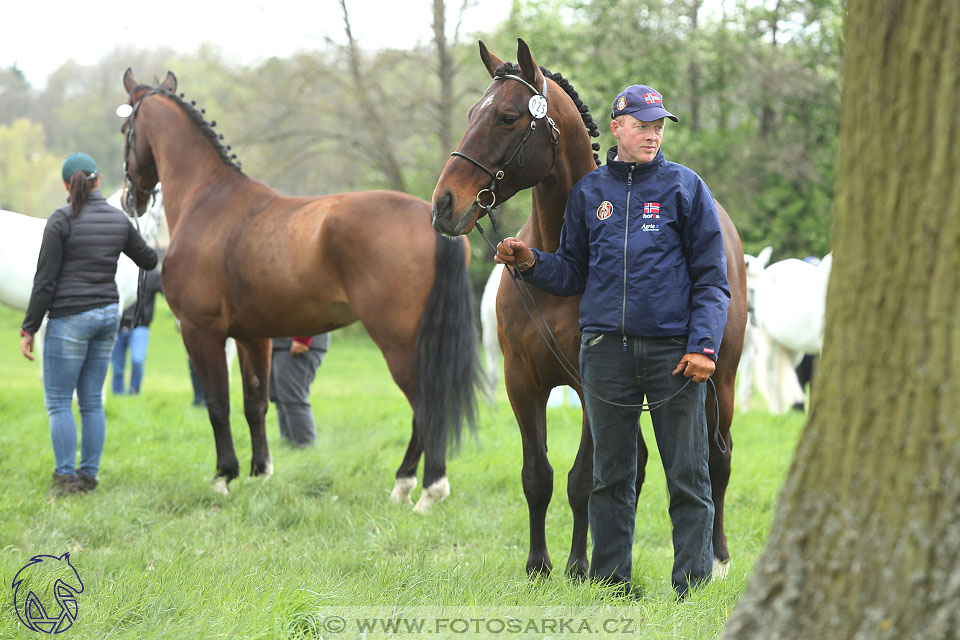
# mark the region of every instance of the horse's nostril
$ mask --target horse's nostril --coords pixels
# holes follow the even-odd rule
[[[444,218],[449,216],[452,210],[453,198],[452,193],[448,190],[444,190],[435,201],[434,206],[435,217]]]

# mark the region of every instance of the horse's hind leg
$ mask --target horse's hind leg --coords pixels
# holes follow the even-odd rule
[[[271,351],[271,341],[267,339],[237,340],[242,378],[245,416],[250,430],[252,448],[250,475],[255,476],[259,475],[270,476],[273,470],[272,459],[270,454],[266,435],[265,418],[268,405],[268,393]]]
[[[181,325],[182,338],[191,360],[199,376],[206,400],[208,415],[213,429],[217,456],[216,473],[213,485],[214,490],[223,493],[227,493],[227,483],[239,475],[239,465],[236,455],[230,427],[229,415],[230,411],[228,374],[224,349],[225,337],[183,321]]]
[[[717,435],[713,394],[708,393],[706,406],[708,427],[708,436],[710,441],[709,460],[709,467],[715,511],[713,538],[714,556],[714,566],[712,574],[714,579],[724,579],[728,573],[730,556],[723,526],[724,500],[731,473],[732,440],[730,432],[733,416],[735,389],[735,376],[715,378],[715,383],[719,405],[719,435],[725,451],[721,451],[716,440]]]
[[[416,474],[423,448],[422,442],[418,430],[415,418],[412,422],[412,435],[405,456],[396,474],[395,485],[390,497],[391,501],[398,503],[412,503],[410,496],[417,484]]]

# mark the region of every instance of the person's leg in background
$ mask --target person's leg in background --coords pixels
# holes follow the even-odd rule
[[[112,352],[111,360],[113,373],[112,378],[112,390],[115,395],[121,395],[125,393],[125,365],[127,350],[130,342],[131,330],[123,329],[118,334]]]
[[[204,392],[202,387],[202,383],[192,361],[188,355],[188,366],[194,395],[192,404],[196,407],[205,407],[206,405]]]
[[[301,355],[294,356],[286,350],[277,350],[273,355],[271,381],[271,393],[275,398],[281,435],[297,446],[305,446],[313,444],[316,439],[316,429],[309,398],[310,387],[315,377],[316,370],[323,358],[322,352],[309,351]]]
[[[133,395],[140,393],[144,372],[144,366],[147,353],[149,338],[149,327],[145,326],[140,326],[130,330],[129,344],[131,356],[131,373],[129,393]]]

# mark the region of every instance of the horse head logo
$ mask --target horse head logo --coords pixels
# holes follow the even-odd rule
[[[24,625],[33,631],[49,634],[60,633],[70,628],[77,617],[79,609],[77,595],[83,592],[84,586],[75,568],[70,563],[68,552],[59,557],[47,555],[34,556],[15,576],[12,585],[17,616]]]

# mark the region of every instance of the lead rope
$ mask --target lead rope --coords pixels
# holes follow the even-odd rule
[[[581,388],[584,392],[605,403],[623,408],[637,409],[641,413],[645,411],[650,412],[665,405],[686,389],[693,380],[688,377],[682,387],[668,397],[652,402],[637,404],[621,404],[605,398],[596,392],[582,380],[579,371],[567,357],[545,319],[521,272],[515,267],[507,266],[512,280],[527,314],[544,343],[563,369]],[[714,440],[718,450],[722,453],[727,453],[727,448],[720,434],[719,419],[719,401],[715,385],[712,378],[707,378],[708,387],[713,394],[715,419]],[[492,207],[484,207],[490,220],[494,232],[501,242],[504,239],[500,233]],[[475,225],[485,243],[496,253],[496,248],[487,237],[478,219]],[[542,330],[530,307],[531,303],[539,320],[544,325]],[[523,283],[522,290],[518,281]]]

